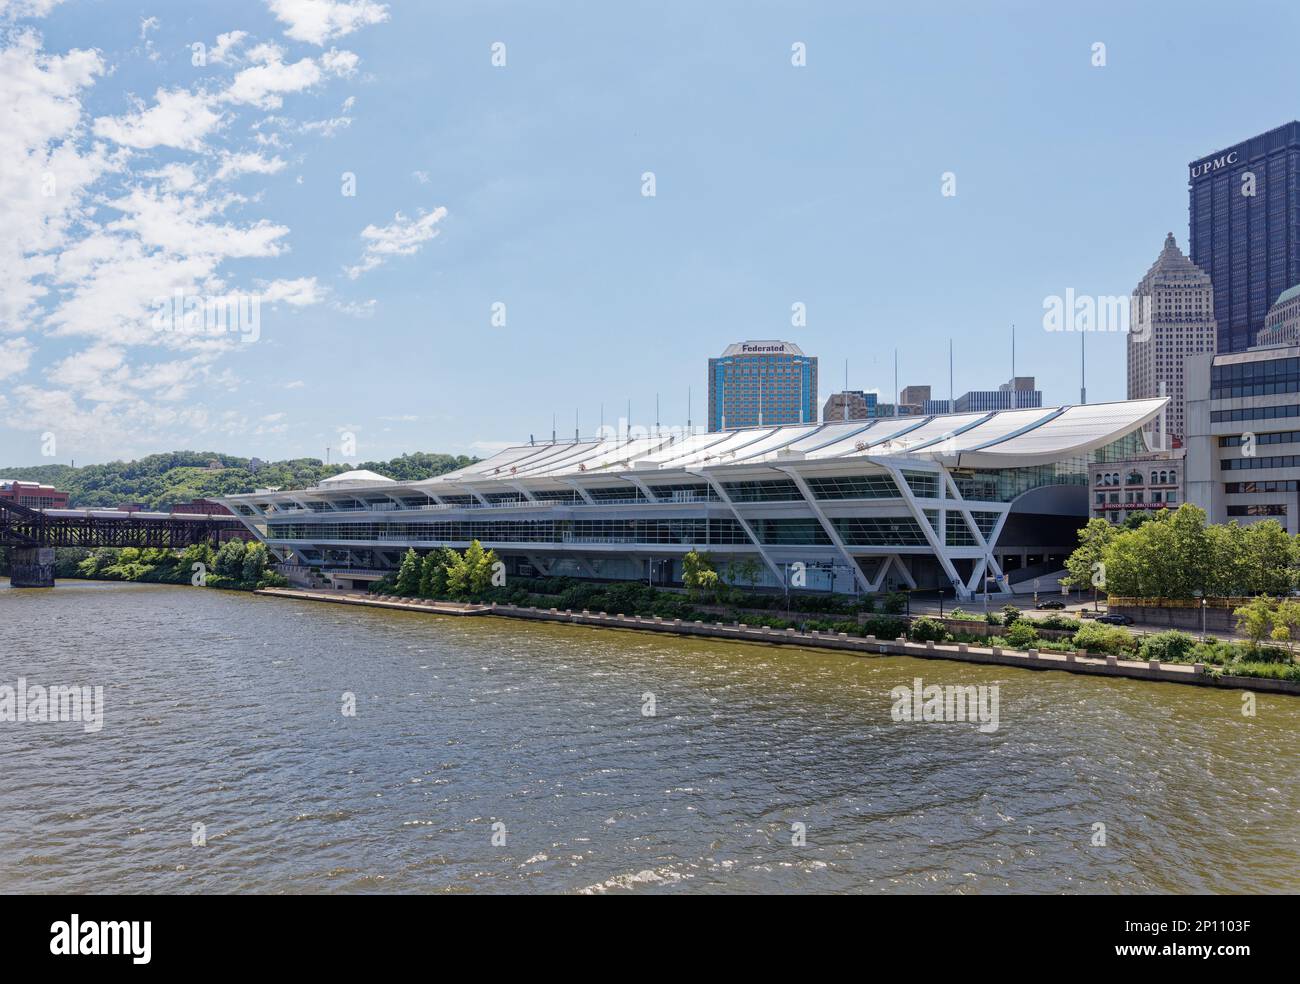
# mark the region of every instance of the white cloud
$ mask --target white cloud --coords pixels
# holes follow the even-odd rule
[[[34,347],[27,339],[19,337],[0,342],[0,380],[25,372],[30,363]]]
[[[282,93],[303,91],[321,80],[321,69],[311,58],[305,58],[295,63],[286,64],[277,57],[243,70],[238,73],[223,96],[224,101],[254,105],[263,109],[277,109],[283,104]]]
[[[176,162],[172,162],[154,171],[146,172],[144,176],[161,180],[165,189],[174,192],[183,192],[191,190],[199,186],[200,182],[193,166]]]
[[[281,46],[267,43],[246,51],[247,33],[235,30],[218,36],[215,61],[240,60],[242,69],[223,82],[216,75],[195,75],[186,87],[165,81],[150,98],[116,103],[126,111],[93,117],[82,106],[89,90],[109,74],[97,51],[45,52],[34,30],[0,29],[0,298],[0,378],[4,378],[5,424],[12,430],[54,430],[63,449],[115,458],[190,443],[210,446],[210,435],[247,435],[271,425],[241,411],[206,411],[197,393],[230,393],[242,382],[220,364],[223,355],[243,344],[238,334],[202,335],[159,331],[153,326],[156,306],[174,294],[215,296],[259,291],[265,302],[298,308],[332,301],[330,290],[313,276],[275,279],[270,263],[257,266],[266,279],[250,283],[244,259],[272,260],[288,251],[289,228],[251,212],[259,200],[232,193],[222,182],[243,175],[279,174],[287,165],[282,158],[257,146],[258,133],[235,126],[250,106],[277,107],[292,94],[356,69],[356,55],[335,50],[286,64]],[[0,17],[13,16],[20,5],[0,0]],[[147,44],[157,26],[147,18],[139,24]],[[40,344],[39,334],[60,340],[53,345]]]
[[[365,272],[379,266],[394,256],[412,255],[420,250],[426,242],[436,237],[440,233],[436,226],[447,214],[446,207],[439,207],[412,220],[399,212],[395,214],[394,221],[387,226],[368,225],[361,233],[365,246],[361,260],[356,266],[347,268],[347,275],[354,280]]]
[[[236,30],[218,35],[216,43],[208,50],[207,59],[209,63],[220,64],[225,63],[232,59],[236,50],[249,35],[244,31]]]
[[[329,52],[324,53],[320,60],[322,68],[337,76],[348,78],[356,74],[359,61],[359,56],[350,51],[331,48]]]
[[[138,107],[136,112],[116,117],[100,117],[94,121],[94,134],[137,149],[148,149],[163,146],[192,151],[202,150],[204,140],[221,122],[221,115],[214,111],[211,97],[205,93],[179,89],[165,90],[160,88],[155,95],[155,104],[148,108]]]
[[[255,152],[227,153],[223,154],[221,164],[215,176],[215,180],[224,180],[246,174],[276,174],[286,166],[284,161],[277,156],[269,159]]]
[[[377,304],[377,299],[372,298],[364,301],[341,301],[333,303],[332,307],[342,313],[359,318],[368,318],[373,317]]]
[[[285,303],[294,306],[305,306],[318,303],[324,299],[324,289],[318,283],[316,277],[304,277],[295,279],[283,279],[270,282],[262,287],[259,294],[264,304]]]
[[[383,22],[389,18],[387,5],[369,0],[268,0],[268,6],[277,19],[286,25],[285,34],[292,39],[322,46],[326,41],[352,33],[362,27]]]
[[[22,31],[8,36],[0,50],[0,159],[0,270],[0,331],[25,331],[32,307],[46,292],[44,281],[69,230],[84,217],[88,188],[104,174],[119,166],[119,161],[104,146],[78,147],[77,139],[81,118],[81,94],[104,69],[97,52],[74,50],[62,56],[43,54],[36,34]]]
[[[305,387],[305,382],[302,380],[294,380],[289,382],[285,386],[286,389],[299,389]]]
[[[11,20],[22,18],[38,18],[47,16],[54,8],[64,1],[62,0],[0,0],[0,18]]]

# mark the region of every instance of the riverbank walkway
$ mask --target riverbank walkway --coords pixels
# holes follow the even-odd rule
[[[897,655],[1044,670],[1276,693],[1300,694],[1299,682],[1265,678],[1216,676],[1206,672],[1206,665],[1127,660],[1108,655],[1093,655],[1084,651],[1070,652],[1025,651],[960,643],[913,642],[904,638],[888,639],[828,632],[768,628],[739,622],[708,622],[599,612],[520,607],[492,603],[479,605],[344,592],[311,591],[275,588],[258,590],[255,594],[453,616],[484,615],[526,620],[673,634],[752,643],[849,652],[859,656]]]

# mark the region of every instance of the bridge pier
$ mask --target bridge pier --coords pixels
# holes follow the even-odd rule
[[[9,548],[10,560],[10,578],[11,586],[16,588],[31,587],[53,587],[55,583],[54,576],[55,550],[51,547],[27,547],[13,546]]]

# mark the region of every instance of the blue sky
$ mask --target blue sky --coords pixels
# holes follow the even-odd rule
[[[100,461],[186,447],[274,458],[322,454],[351,432],[359,461],[419,450],[482,453],[558,426],[562,434],[618,418],[630,398],[635,423],[651,423],[658,392],[663,424],[684,423],[689,385],[697,424],[704,416],[707,359],[741,338],[787,338],[821,359],[821,400],[844,385],[891,393],[896,345],[902,385],[929,383],[947,397],[949,337],[956,348],[956,391],[994,387],[1011,375],[1010,325],[1017,324],[1017,372],[1036,376],[1049,404],[1078,400],[1078,336],[1043,330],[1043,299],[1052,294],[1129,294],[1171,232],[1187,247],[1187,162],[1298,116],[1292,53],[1300,16],[1293,4],[1101,3],[1073,12],[1033,3],[883,5],[850,3],[436,3],[317,0],[232,0],[199,4],[0,0],[0,111],[25,123],[0,134],[0,227],[16,231],[0,249],[0,465]],[[159,332],[148,317],[155,299],[177,290],[189,295],[256,294],[262,299],[257,341]],[[1123,335],[1089,336],[1089,400],[1124,398]],[[790,326],[793,303],[807,305],[807,326]],[[791,66],[794,43],[806,44],[806,67]],[[956,196],[941,195],[943,173],[956,175]],[[645,171],[655,173],[655,197],[642,196]],[[1105,67],[1092,65],[1094,42],[1105,43]],[[505,66],[492,65],[493,43],[505,44]],[[504,304],[506,325],[492,325],[493,304]]]

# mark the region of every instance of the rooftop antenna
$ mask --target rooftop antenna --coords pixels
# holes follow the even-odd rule
[[[1081,378],[1080,405],[1087,405],[1086,390],[1086,355],[1085,348],[1086,332],[1081,332]]]
[[[656,404],[655,423],[655,436],[659,436],[660,426],[660,396],[658,392],[656,392],[655,400]]]
[[[898,377],[898,351],[895,347],[894,358],[894,401],[893,416],[899,416],[899,407],[898,402],[899,398]]]
[[[955,395],[953,377],[953,341],[950,337],[949,353],[950,357],[950,395],[948,413],[954,413]]]
[[[688,409],[687,432],[689,435],[692,430],[692,398],[691,400],[692,394],[691,388],[688,384]]]
[[[579,408],[575,408],[575,443],[579,442],[580,436],[579,413]]]
[[[556,443],[557,438],[556,419],[557,419],[555,413],[553,413],[552,441],[552,443]]]
[[[629,443],[631,440],[631,431],[632,427],[631,418],[631,399],[628,397],[627,404],[626,431],[626,439]]]

